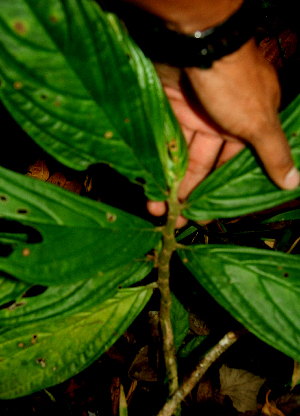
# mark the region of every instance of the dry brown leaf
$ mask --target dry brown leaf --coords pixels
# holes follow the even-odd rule
[[[270,403],[268,399],[268,398],[270,391],[271,390],[269,390],[266,395],[266,402],[262,409],[261,414],[261,415],[270,416],[285,416],[284,413],[279,410],[273,402]]]
[[[126,401],[129,406],[129,404],[137,387],[138,382],[136,381],[132,381],[131,386],[130,384],[129,390],[126,396]]]
[[[53,184],[57,185],[61,187],[64,187],[66,183],[66,177],[60,172],[56,172],[52,175],[51,175],[47,181]]]
[[[260,377],[253,374],[245,370],[240,369],[236,369],[230,368],[225,365],[223,365],[219,371],[220,375],[220,393],[225,396],[227,395],[232,401],[233,406],[240,412],[243,412],[255,410],[257,406],[257,396],[259,391],[265,380]]]
[[[87,193],[91,192],[92,188],[92,177],[89,175],[87,175],[84,182],[84,186],[86,193]]]
[[[283,66],[283,64],[279,47],[279,41],[274,37],[271,38],[267,37],[260,42],[259,47],[262,51],[266,59],[274,65],[277,70],[280,70]],[[285,29],[280,32],[279,36],[285,58],[285,59],[289,59],[296,52],[297,42],[297,35],[289,29]]]
[[[189,312],[189,318],[190,328],[192,331],[198,335],[205,336],[203,335],[208,335],[210,331],[206,324],[204,320],[203,320],[197,315],[191,312]]]
[[[269,247],[273,249],[274,249],[276,242],[275,240],[268,240],[263,242]]]
[[[73,181],[66,181],[65,186],[64,184],[64,189],[68,190],[74,193],[79,194],[81,193],[82,187],[81,183],[76,180],[71,180]]]
[[[113,377],[112,383],[110,387],[111,395],[112,406],[112,410],[113,416],[117,416],[119,412],[119,408],[120,392],[120,378],[118,377]]]
[[[29,166],[27,176],[30,176],[43,181],[47,181],[49,179],[50,175],[48,168],[44,160],[39,159],[35,164]]]
[[[210,379],[207,379],[200,382],[197,389],[197,402],[199,403],[204,402],[208,400],[212,399],[213,395],[213,391]]]
[[[276,401],[276,406],[284,413],[282,414],[288,415],[292,414],[295,415],[299,415],[300,413],[300,394],[296,394],[292,392],[290,392],[283,396],[279,397]]]
[[[294,366],[292,378],[292,383],[291,390],[299,383],[300,377],[300,363],[295,360],[294,361]]]
[[[142,347],[139,352],[136,356],[132,363],[128,372],[128,375],[132,380],[152,382],[157,381],[157,374],[156,370],[152,368],[150,364],[149,353],[149,346],[147,345]]]
[[[160,316],[158,311],[149,311],[148,314],[148,318],[150,326],[151,336],[152,339],[154,343],[159,343],[161,335],[160,334]]]

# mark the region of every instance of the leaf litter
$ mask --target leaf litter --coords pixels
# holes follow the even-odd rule
[[[241,369],[230,368],[223,364],[219,371],[220,375],[220,394],[227,396],[231,399],[232,403],[236,410],[240,412],[252,411],[256,409],[257,405],[257,396],[261,387],[266,380],[245,370]]]

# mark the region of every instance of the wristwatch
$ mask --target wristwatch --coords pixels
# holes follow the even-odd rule
[[[254,36],[257,28],[259,9],[257,0],[245,0],[241,7],[224,22],[216,26],[188,35],[176,32],[167,28],[162,20],[155,16],[140,10],[134,12],[126,13],[126,17],[123,19],[128,30],[131,36],[147,57],[156,62],[166,63],[178,67],[191,67],[210,68],[214,61],[237,50],[252,37]]]

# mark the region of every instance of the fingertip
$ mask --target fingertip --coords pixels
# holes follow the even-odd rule
[[[300,182],[300,177],[299,172],[295,166],[294,165],[286,175],[283,182],[283,188],[287,190],[292,190],[298,187]]]
[[[176,228],[178,229],[183,227],[187,224],[188,220],[184,217],[180,215],[177,219],[176,224]]]
[[[158,217],[164,215],[166,212],[166,206],[165,202],[159,201],[147,201],[147,208],[150,214]]]
[[[266,134],[264,140],[258,141],[254,147],[264,166],[269,176],[279,188],[286,190],[292,190],[298,187],[300,182],[300,176],[298,171],[294,164],[292,157],[290,148],[286,138],[279,125],[280,129],[275,132],[273,136]]]

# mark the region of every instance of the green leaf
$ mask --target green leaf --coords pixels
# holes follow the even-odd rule
[[[152,288],[141,287],[132,289],[122,289],[112,298],[99,305],[80,313],[61,319],[49,319],[15,328],[4,329],[0,330],[0,399],[10,399],[30,394],[43,388],[49,387],[62,382],[83,370],[98,358],[102,353],[106,351],[127,328],[141,311],[148,301],[152,293]]]
[[[10,297],[6,296],[6,302],[13,301],[8,307],[0,310],[0,327],[18,325],[22,325],[28,323],[33,323],[43,319],[48,318],[68,316],[99,304],[103,302],[109,297],[113,297],[116,293],[118,289],[130,275],[131,283],[136,283],[148,275],[153,266],[153,262],[145,261],[143,262],[133,263],[124,267],[108,272],[103,276],[70,284],[47,287],[43,292],[27,296],[27,287],[17,296],[18,292],[14,291],[10,291]],[[26,285],[20,282],[16,282],[18,288]],[[35,289],[34,285],[31,289],[33,293]],[[10,286],[13,283],[9,280]],[[3,285],[0,285],[1,290]]]
[[[202,344],[202,342],[206,340],[207,339],[207,335],[198,335],[193,338],[186,344],[181,347],[178,352],[178,356],[182,358],[188,357],[192,352]]]
[[[172,292],[171,315],[171,320],[173,331],[174,343],[176,350],[180,347],[190,328],[189,318],[189,314],[182,304]]]
[[[177,230],[176,241],[178,242],[184,239],[192,234],[197,232],[199,230],[194,226],[189,226],[188,228],[181,232],[181,229]]]
[[[284,231],[282,236],[278,242],[276,244],[276,251],[285,252],[287,251],[294,239],[291,241],[292,235],[293,237],[293,232],[291,228],[289,228]]]
[[[0,274],[0,306],[4,305],[14,300],[20,296],[28,290],[31,286],[31,285],[26,283],[11,279],[3,275],[2,277]],[[0,315],[2,313],[1,309],[0,311]]]
[[[262,224],[276,222],[281,222],[291,220],[296,220],[300,219],[300,209],[296,209],[294,210],[288,211],[271,217],[263,221]]]
[[[0,95],[5,105],[22,128],[41,146],[59,161],[74,169],[84,170],[93,163],[106,162],[134,182],[145,182],[146,195],[153,200],[164,200],[168,196],[166,183],[171,184],[175,171],[177,176],[182,177],[187,162],[185,141],[169,105],[152,64],[141,52],[123,29],[114,15],[103,12],[94,1],[82,0],[13,0],[0,0]]]
[[[187,202],[187,208],[183,210],[183,215],[189,219],[198,220],[203,220],[239,216],[276,206],[284,202],[294,199],[300,195],[300,186],[296,190],[288,191],[279,189],[266,175],[263,169],[257,164],[257,158],[248,147],[235,157],[208,176],[206,180],[199,185],[191,194]],[[289,141],[296,166],[300,169],[300,142],[299,138],[300,130],[300,94],[281,115],[281,120],[283,129]]]
[[[299,256],[245,247],[218,245],[200,245],[198,246],[190,246],[185,249],[179,250],[179,255],[186,266],[194,275],[199,282],[227,311],[260,339],[289,356],[299,361],[300,357],[300,267]]]
[[[150,223],[125,212],[101,203],[74,194],[51,184],[18,174],[0,167],[0,214],[2,218],[17,221],[30,229],[28,240],[24,242],[17,240],[11,246],[12,252],[8,255],[0,257],[0,270],[10,274],[19,279],[31,283],[45,285],[56,285],[94,278],[133,262],[144,262],[144,257],[157,243],[161,237],[161,233]],[[32,241],[31,234],[35,237]]]

